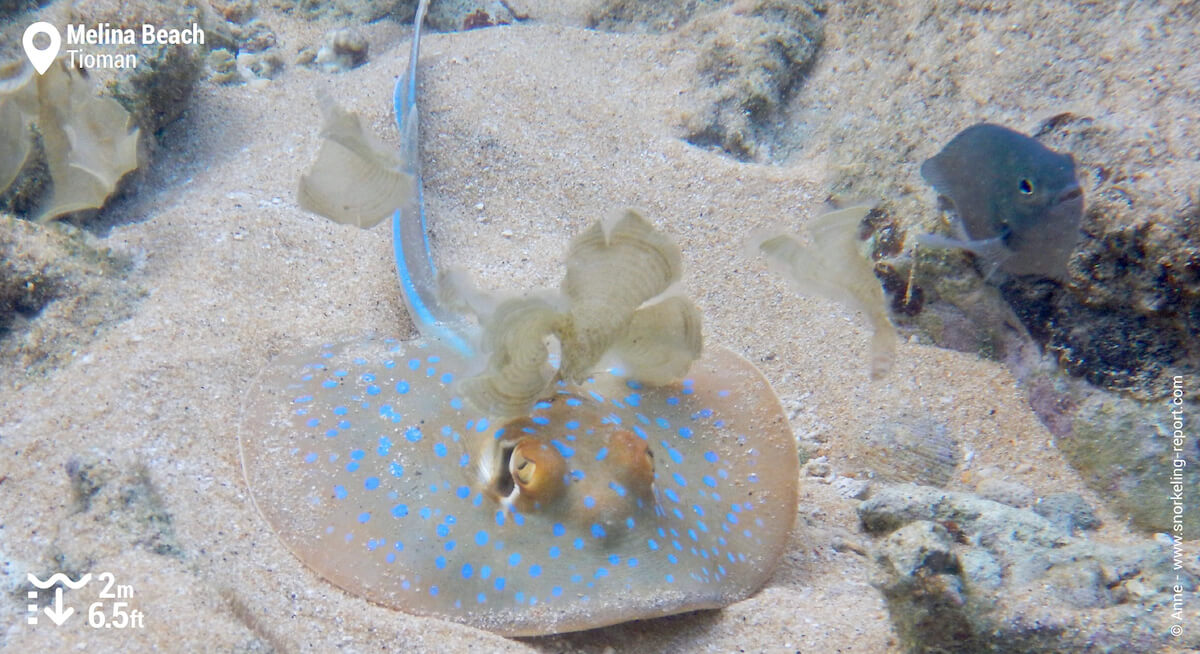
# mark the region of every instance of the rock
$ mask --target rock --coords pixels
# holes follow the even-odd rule
[[[972,495],[913,485],[899,485],[881,489],[857,508],[864,529],[878,537],[871,549],[876,568],[871,581],[885,596],[893,622],[906,650],[916,652],[1024,652],[1163,651],[1168,647],[1200,647],[1200,633],[1190,633],[1181,639],[1162,630],[1159,616],[1171,610],[1174,593],[1179,592],[1185,606],[1200,601],[1200,583],[1191,570],[1172,570],[1170,547],[1153,541],[1129,546],[1115,546],[1074,538],[1032,510],[1017,509]]]
[[[872,556],[876,565],[872,581],[884,594],[895,627],[903,642],[914,644],[930,640],[929,634],[937,634],[935,643],[947,639],[954,640],[970,633],[971,625],[964,609],[967,602],[961,574],[961,564],[953,550],[951,538],[942,526],[926,521],[916,521],[898,529],[873,548]],[[912,651],[928,651],[916,645]]]
[[[1180,398],[1180,405],[1163,402],[1150,403],[1097,390],[1078,381],[1068,386],[1066,406],[1075,409],[1062,417],[1054,416],[1069,423],[1069,430],[1057,435],[1056,444],[1073,467],[1079,471],[1087,483],[1136,526],[1148,532],[1172,532],[1175,505],[1166,483],[1175,475],[1183,488],[1200,488],[1200,471],[1195,464],[1178,469],[1173,462],[1177,460],[1200,461],[1200,441],[1194,438],[1180,440],[1177,452],[1173,438],[1171,409],[1178,407],[1183,416],[1200,414],[1200,405]],[[1181,534],[1188,539],[1200,538],[1200,521],[1183,521]],[[1053,407],[1040,407],[1039,416],[1046,412],[1053,416]]]
[[[1025,511],[970,494],[943,491],[936,488],[911,484],[901,484],[883,487],[857,509],[863,527],[870,533],[888,533],[914,520],[924,520],[955,525],[965,533],[969,531],[989,540],[1016,538],[1043,548],[1054,548],[1064,543],[1068,535],[1044,518],[1030,511]]]
[[[280,75],[284,69],[285,65],[282,59],[274,49],[260,53],[239,53],[236,59],[241,78],[254,78],[267,80],[274,79]]]
[[[4,0],[0,2],[0,19],[5,18],[36,9],[40,3],[38,0]]]
[[[339,28],[327,34],[324,43],[317,52],[313,63],[326,72],[343,72],[361,65],[367,61],[368,53],[368,44],[366,40],[358,31],[351,28]]]
[[[782,106],[811,66],[823,37],[823,16],[826,10],[822,0],[752,0],[730,4],[713,0],[670,0],[666,2],[640,2],[629,0],[603,0],[589,12],[585,24],[594,29],[624,32],[676,33],[670,51],[695,53],[692,87],[683,92],[685,105],[680,118],[685,140],[697,146],[716,149],[742,161],[766,159],[765,145]]]
[[[257,12],[253,0],[209,0],[209,4],[227,21],[237,24],[245,23],[255,16]]]
[[[62,531],[71,534],[70,544],[62,544],[86,560],[96,560],[117,554],[130,546],[142,547],[156,554],[179,557],[183,555],[174,534],[171,515],[167,511],[156,488],[151,482],[146,470],[137,464],[93,456],[71,459],[65,467],[70,480],[76,512],[71,518],[71,528]],[[129,539],[118,543],[111,536],[114,525]],[[81,521],[80,514],[91,518]]]
[[[698,13],[712,11],[724,4],[722,0],[665,0],[658,2],[646,2],[639,0],[604,0],[595,5],[589,12],[586,21],[589,28],[607,31],[661,33],[673,31],[685,23]]]
[[[819,479],[828,484],[833,478],[833,468],[829,466],[829,461],[828,457],[822,456],[806,461],[800,469],[800,474],[811,479]]]
[[[868,496],[870,491],[870,481],[863,479],[857,479],[850,477],[839,476],[831,484],[840,497],[851,499],[861,500]]]
[[[207,60],[209,72],[209,79],[216,84],[227,85],[235,85],[245,83],[237,67],[237,61],[233,54],[223,48],[211,50]]]
[[[335,0],[331,2],[320,0],[271,0],[271,6],[277,10],[298,15],[311,20],[334,18],[343,23],[359,24],[373,22],[387,16],[401,24],[410,25],[414,17],[416,0]],[[513,14],[503,0],[438,0],[429,4],[425,24],[429,29],[446,32],[465,30],[488,26],[513,24],[522,18]]]
[[[257,53],[275,47],[277,42],[275,33],[263,20],[256,18],[242,25],[234,26],[233,35],[238,45],[238,52]]]
[[[1043,498],[1032,507],[1035,512],[1046,518],[1052,523],[1071,533],[1077,530],[1095,530],[1103,523],[1095,514],[1092,508],[1078,493],[1069,492],[1052,494]]]
[[[426,21],[429,26],[438,31],[459,31],[491,26],[512,24],[518,20],[504,3],[497,0],[444,0],[440,2],[431,2]]]
[[[148,134],[157,135],[163,127],[179,118],[187,107],[192,92],[203,71],[205,46],[197,44],[156,45],[137,47],[138,64],[136,68],[94,71],[102,86],[133,115],[135,122]],[[79,0],[71,4],[69,22],[92,25],[106,23],[115,28],[132,28],[139,31],[144,23],[162,26],[189,26],[195,22],[207,31],[216,18],[213,13],[204,11],[201,6],[154,0],[129,3],[112,0]],[[123,46],[89,46],[89,53],[122,52]]]
[[[934,576],[948,574],[956,576],[961,572],[961,566],[952,548],[953,541],[947,530],[940,525],[927,521],[914,521],[892,532],[875,548],[874,555],[877,563],[883,568],[886,575],[909,579],[920,576]],[[961,595],[961,588],[955,588],[954,595]]]
[[[1027,507],[1033,504],[1036,498],[1034,492],[1022,484],[1014,482],[991,478],[987,478],[980,481],[976,488],[976,492],[983,498],[1019,508]]]
[[[791,91],[812,64],[823,37],[822,4],[779,0],[758,0],[698,15],[677,31],[676,48],[698,51],[695,87],[686,92],[688,106],[682,118],[686,141],[700,147],[716,147],[735,158],[748,161],[765,158],[760,149],[766,140],[763,134]]]
[[[270,0],[270,5],[273,9],[312,20],[328,18],[341,19],[357,23],[370,23],[390,15],[395,20],[401,23],[410,23],[413,18],[416,4],[415,0]]]

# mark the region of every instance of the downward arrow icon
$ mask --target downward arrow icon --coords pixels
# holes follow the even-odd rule
[[[67,607],[64,611],[63,606],[63,590],[61,586],[55,589],[55,598],[54,605],[43,609],[46,614],[57,626],[61,626],[74,612],[73,607]]]

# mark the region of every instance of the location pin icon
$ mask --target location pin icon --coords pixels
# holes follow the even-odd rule
[[[55,26],[46,22],[35,22],[25,30],[22,41],[27,56],[39,75],[44,74],[55,59],[61,46],[61,38],[60,34]],[[34,44],[34,38],[40,34],[45,34],[49,39],[49,46],[44,49],[38,49]]]

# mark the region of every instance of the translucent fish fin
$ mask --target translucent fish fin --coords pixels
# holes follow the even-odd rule
[[[54,183],[51,197],[36,220],[41,221],[52,220],[77,211],[101,208],[115,190],[120,179],[138,166],[137,147],[139,129],[130,129],[131,117],[114,99],[95,96],[88,81],[72,71],[61,60],[36,80],[39,103],[37,124],[41,134],[51,179]]]
[[[686,297],[673,296],[643,307],[635,312],[624,335],[614,346],[614,350],[631,377],[646,383],[661,385],[683,378],[687,373],[692,363],[700,357],[703,348],[702,317],[698,308]]]
[[[680,279],[682,272],[682,257],[678,246],[665,234],[657,230],[637,210],[625,209],[613,220],[598,222],[573,239],[567,257],[567,273],[562,286],[563,292],[571,300],[570,328],[563,336],[563,360],[561,372],[563,378],[580,381],[591,371],[604,353],[613,346],[640,306],[663,292]]]
[[[922,233],[918,233],[916,239],[917,243],[921,246],[931,249],[966,249],[966,242],[958,239],[936,234]]]
[[[1012,252],[1005,246],[1002,237],[974,240],[961,240],[934,234],[921,233],[917,235],[917,243],[921,246],[933,249],[960,249],[968,251],[979,258],[984,275],[985,281],[989,280],[997,271],[1004,262],[1012,256]]]
[[[403,171],[403,164],[395,154],[386,150],[366,133],[358,116],[339,107],[323,93],[318,99],[324,118],[322,130],[323,141],[316,161],[307,173],[300,178],[298,196],[300,207],[340,223],[365,228],[373,227],[404,203],[410,201],[415,192],[413,175]]]
[[[32,149],[31,134],[27,120],[15,103],[4,99],[0,99],[0,194],[8,189],[24,166]]]
[[[891,367],[897,340],[895,330],[887,316],[886,305],[881,286],[874,274],[872,266],[857,250],[856,236],[858,226],[872,207],[857,206],[826,214],[816,219],[810,229],[814,243],[806,247],[790,235],[784,234],[757,239],[756,246],[767,258],[770,266],[791,280],[800,293],[820,296],[838,302],[851,311],[862,311],[867,318],[874,332],[871,347],[871,377],[881,379]]]

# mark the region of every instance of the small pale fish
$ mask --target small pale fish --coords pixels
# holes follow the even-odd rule
[[[918,241],[925,246],[963,248],[979,256],[988,277],[998,269],[1016,275],[1037,275],[1059,280],[1068,279],[1067,262],[1079,239],[1083,199],[1072,156],[1050,150],[1033,138],[998,125],[980,123],[967,128],[956,136],[935,156],[925,161],[921,168],[922,177],[952,203],[958,215],[955,238],[925,234]]]
[[[765,583],[783,551],[796,509],[798,458],[793,437],[775,394],[754,366],[730,351],[711,347],[680,383],[646,386],[611,368],[575,386],[562,382],[527,416],[501,422],[475,411],[453,389],[468,365],[453,349],[425,342],[362,339],[291,355],[273,362],[256,383],[247,405],[240,439],[245,470],[255,503],[282,540],[309,567],[347,591],[404,611],[444,618],[509,635],[557,633],[725,605],[749,596]]]

